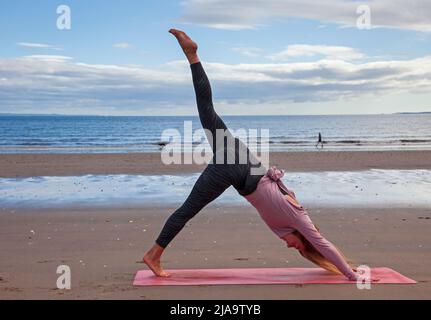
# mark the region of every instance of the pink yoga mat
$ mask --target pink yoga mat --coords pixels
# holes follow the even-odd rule
[[[133,285],[138,286],[179,286],[214,285],[235,285],[280,284],[356,284],[356,282],[348,281],[344,276],[331,274],[325,270],[318,268],[260,268],[256,269],[199,269],[167,270],[172,276],[168,278],[161,278],[155,277],[151,271],[147,270],[138,271],[135,277]],[[389,268],[381,267],[383,268],[371,268],[371,276],[381,280],[372,284],[413,284],[417,282],[404,276],[397,272]]]

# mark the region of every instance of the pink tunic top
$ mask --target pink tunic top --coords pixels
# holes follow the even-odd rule
[[[356,280],[356,275],[332,243],[325,239],[318,231],[312,222],[303,206],[292,203],[288,201],[280,189],[284,191],[296,200],[294,192],[288,189],[280,179],[285,173],[275,167],[271,167],[260,181],[255,191],[245,197],[257,210],[262,218],[271,230],[281,238],[296,230],[306,238],[321,254],[335,265],[345,276],[351,280]]]

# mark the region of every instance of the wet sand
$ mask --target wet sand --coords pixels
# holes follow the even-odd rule
[[[192,164],[162,165],[160,153],[130,153],[127,154],[0,154],[0,177],[8,178],[19,177],[46,176],[68,176],[92,174],[163,174],[183,172],[201,172],[205,167]],[[275,165],[288,171],[345,171],[374,169],[431,169],[431,151],[357,151],[329,152],[324,151],[320,152],[276,152],[269,154],[270,165]]]

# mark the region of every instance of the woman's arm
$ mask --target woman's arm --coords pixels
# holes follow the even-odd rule
[[[348,279],[353,281],[357,279],[357,275],[356,275],[340,253],[335,247],[332,243],[325,239],[316,228],[309,217],[306,211],[304,211],[301,216],[296,219],[295,229],[303,235],[315,248],[318,251],[327,259],[337,267]]]

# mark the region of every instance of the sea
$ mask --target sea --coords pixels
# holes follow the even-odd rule
[[[187,138],[189,132],[196,133],[201,127],[198,117],[129,117],[95,116],[0,116],[0,154],[31,153],[114,153],[159,152],[170,145],[172,132],[178,132],[179,138],[190,143],[179,144],[184,151],[202,143],[202,139]],[[263,141],[269,142],[269,150],[282,152],[317,151],[316,145],[319,132],[323,135],[323,151],[362,150],[431,150],[431,114],[394,114],[390,115],[338,115],[316,116],[223,116],[226,125],[234,132],[257,132],[254,142],[258,144]],[[145,175],[124,175],[41,176],[14,178],[0,178],[0,210],[14,212],[14,208],[100,206],[137,206],[178,205],[184,201],[199,176],[199,172],[186,174],[158,175],[150,172]],[[371,169],[362,171],[286,172],[283,181],[294,190],[298,198],[305,206],[328,207],[431,207],[431,170],[390,170]],[[246,201],[231,187],[215,201],[215,205],[247,205]],[[263,130],[267,130],[268,136],[267,140],[258,139]],[[252,140],[250,133],[246,143]]]
[[[182,142],[192,142],[181,144],[182,151],[190,151],[199,144],[205,144],[206,140],[198,135],[188,137],[187,132],[197,133],[201,125],[198,117],[189,116],[42,116],[9,115],[0,117],[0,153],[122,153],[159,152],[174,142],[178,142],[170,133],[177,132]],[[336,151],[369,150],[418,150],[431,149],[431,114],[383,114],[381,115],[332,115],[288,116],[223,116],[224,123],[235,133],[246,133],[246,144],[254,142],[259,149],[261,143],[268,143],[269,151],[317,151],[316,144],[320,132],[323,139],[323,149]],[[265,135],[270,137],[263,139]]]

